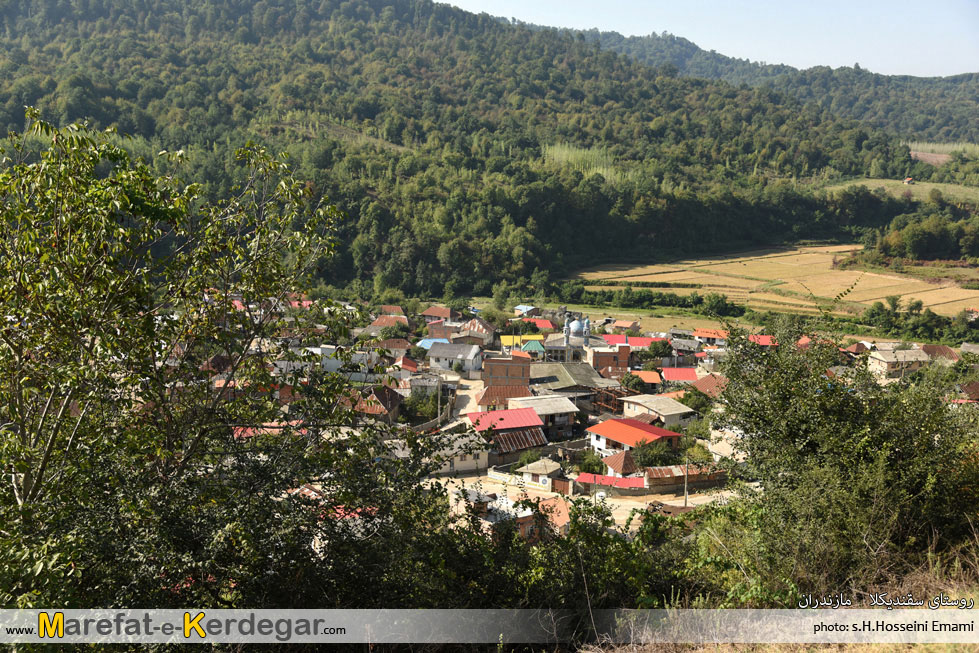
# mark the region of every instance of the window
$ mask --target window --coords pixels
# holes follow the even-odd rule
[[[460,454],[459,457],[459,461],[461,462],[465,462],[467,459],[467,454]]]
[[[539,475],[537,474],[531,474],[531,481],[534,483],[538,483],[539,481]]]

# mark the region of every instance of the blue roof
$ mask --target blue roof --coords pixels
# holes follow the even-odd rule
[[[438,343],[442,343],[447,344],[450,342],[446,339],[442,338],[425,338],[416,343],[418,347],[419,346],[427,350],[431,348],[433,344]]]
[[[516,311],[517,310],[522,311],[520,312],[525,312],[534,308],[536,308],[534,306],[521,304],[514,307]]]

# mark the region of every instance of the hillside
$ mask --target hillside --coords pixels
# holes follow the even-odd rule
[[[815,104],[839,117],[856,119],[910,138],[930,140],[979,142],[979,72],[941,78],[881,75],[856,67],[830,68],[822,65],[801,71],[787,65],[768,65],[730,57],[711,51],[705,51],[689,40],[666,33],[639,37],[625,37],[617,32],[584,31],[586,40],[600,43],[602,48],[626,55],[650,66],[672,66],[680,76],[724,80],[733,84],[768,85],[805,102]]]
[[[235,149],[250,139],[291,154],[299,175],[349,214],[338,228],[338,254],[320,269],[321,282],[363,295],[393,287],[414,295],[488,294],[495,282],[524,283],[565,274],[571,267],[608,260],[719,251],[806,237],[835,237],[889,222],[899,208],[885,197],[857,193],[829,199],[810,190],[815,185],[857,176],[930,178],[936,169],[912,159],[897,137],[853,121],[836,118],[769,88],[737,88],[725,82],[679,78],[597,47],[572,34],[513,25],[423,0],[289,1],[150,0],[136,5],[96,0],[82,4],[51,3],[37,9],[8,1],[0,10],[0,127],[21,128],[24,105],[36,105],[47,119],[61,123],[83,118],[136,136],[129,147],[148,159],[161,149],[185,149],[184,179],[204,183],[212,199],[228,198],[241,170],[233,164]],[[941,173],[954,177],[975,163],[965,160]]]

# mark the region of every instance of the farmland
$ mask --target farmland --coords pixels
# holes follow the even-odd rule
[[[979,304],[979,290],[963,289],[950,279],[921,279],[896,273],[834,269],[833,261],[859,249],[860,245],[831,245],[762,250],[724,257],[684,260],[666,264],[646,265],[612,265],[580,271],[575,278],[586,281],[588,289],[619,289],[626,285],[655,282],[658,290],[680,294],[716,292],[725,294],[731,300],[753,309],[812,314],[821,310],[843,315],[858,315],[875,302],[892,295],[899,296],[903,305],[920,299],[926,307],[941,315],[951,316],[968,307]]]
[[[895,197],[902,197],[909,192],[915,201],[928,201],[930,193],[934,189],[939,190],[947,201],[958,201],[973,204],[979,204],[979,188],[955,184],[924,182],[917,181],[913,184],[907,185],[900,180],[888,179],[858,179],[825,187],[826,191],[839,191],[849,186],[856,185],[864,186],[871,190],[882,188],[889,194]]]

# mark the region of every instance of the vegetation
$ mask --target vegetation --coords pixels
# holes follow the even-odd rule
[[[834,69],[822,65],[802,71],[785,65],[773,65],[732,58],[715,52],[704,51],[689,40],[666,33],[643,36],[624,37],[617,32],[584,31],[585,39],[600,43],[602,47],[625,55],[660,69],[663,73],[699,78],[724,80],[736,85],[763,86],[776,89],[841,117],[851,118],[920,140],[960,141],[979,142],[979,125],[975,120],[975,99],[979,93],[979,74],[967,74],[938,78],[881,75],[865,70],[858,65]]]
[[[244,171],[230,164],[235,146],[250,140],[290,154],[298,175],[308,180],[315,199],[329,197],[347,211],[337,224],[337,255],[318,261],[316,294],[348,299],[378,297],[392,289],[417,297],[489,296],[500,282],[533,290],[534,270],[555,280],[579,265],[651,254],[723,251],[802,238],[838,237],[856,226],[882,226],[896,215],[885,202],[856,197],[830,198],[812,190],[814,184],[867,175],[926,178],[939,171],[912,159],[898,138],[854,121],[840,119],[769,89],[738,88],[723,82],[684,79],[596,48],[572,33],[534,30],[422,0],[283,1],[156,0],[140,6],[97,0],[80,5],[57,3],[35,9],[9,2],[0,9],[0,44],[8,55],[0,63],[0,127],[20,129],[24,104],[34,105],[59,124],[82,118],[135,137],[123,145],[161,173],[152,155],[161,150],[184,151],[187,172],[212,202],[227,198]],[[940,174],[956,176],[954,165]]]

